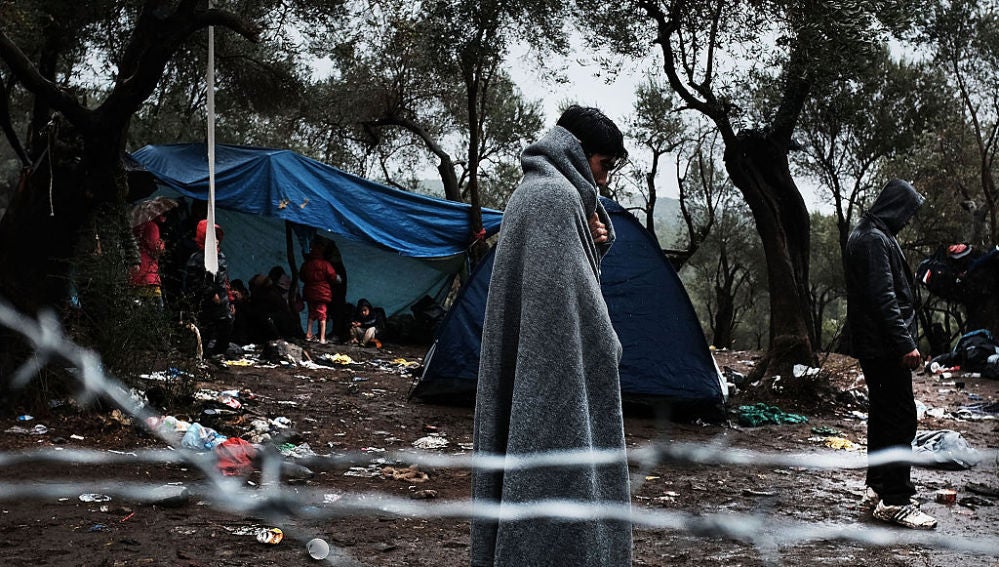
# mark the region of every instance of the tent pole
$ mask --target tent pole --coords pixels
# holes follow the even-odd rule
[[[298,294],[298,282],[299,274],[295,258],[292,222],[285,220],[285,224],[287,260],[289,265],[289,272],[291,279],[291,284],[287,300],[289,310],[294,314],[299,315],[295,305]]]

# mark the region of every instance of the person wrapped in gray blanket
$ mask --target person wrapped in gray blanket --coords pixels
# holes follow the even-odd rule
[[[524,178],[511,197],[504,213],[488,295],[483,331],[474,426],[475,453],[524,457],[571,451],[610,451],[615,458],[595,464],[476,470],[473,474],[473,495],[476,511],[471,530],[471,565],[476,566],[622,566],[631,564],[632,546],[631,522],[627,520],[630,498],[618,369],[622,349],[600,290],[600,260],[614,241],[613,225],[598,198],[598,188],[627,157],[622,134],[615,124],[597,109],[574,106],[565,111],[552,131],[526,149],[521,157]],[[611,507],[625,518],[560,519],[564,502],[573,502],[597,513],[601,504]],[[518,505],[539,506],[553,505],[522,518],[511,517]],[[483,517],[498,512],[502,519]]]

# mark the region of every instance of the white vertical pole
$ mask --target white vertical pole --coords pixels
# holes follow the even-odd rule
[[[207,151],[209,178],[209,195],[207,215],[207,225],[205,245],[205,269],[213,274],[218,272],[218,261],[216,235],[214,230],[215,222],[215,133],[214,82],[214,27],[209,25],[208,30],[207,92]],[[213,7],[214,2],[209,0],[209,9]]]

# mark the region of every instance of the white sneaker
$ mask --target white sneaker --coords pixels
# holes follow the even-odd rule
[[[913,503],[905,505],[886,505],[883,501],[880,501],[872,514],[877,519],[890,523],[914,529],[934,529],[937,525],[936,519],[921,511],[917,505]]]

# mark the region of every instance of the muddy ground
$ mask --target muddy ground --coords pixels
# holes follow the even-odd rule
[[[109,411],[81,413],[70,402],[23,423],[7,419],[2,428],[47,426],[46,434],[0,433],[0,444],[7,456],[36,449],[87,448],[125,459],[117,464],[57,464],[34,461],[6,464],[0,471],[0,565],[213,566],[315,565],[302,542],[319,535],[333,546],[339,565],[451,567],[468,564],[469,529],[467,519],[406,518],[384,513],[309,520],[308,511],[335,509],[337,499],[349,494],[390,495],[429,505],[467,499],[471,490],[468,469],[430,468],[427,481],[397,480],[362,462],[351,477],[347,465],[322,466],[310,461],[315,476],[281,483],[289,493],[323,501],[290,510],[296,518],[277,521],[251,513],[230,513],[195,467],[185,464],[129,463],[127,452],[166,444],[113,417]],[[919,546],[919,532],[896,530],[910,541],[869,547],[850,542],[794,538],[778,545],[776,536],[791,536],[779,524],[866,530],[878,526],[859,505],[864,485],[864,470],[812,470],[801,467],[661,464],[635,472],[633,506],[644,511],[713,515],[745,514],[763,520],[741,540],[692,534],[689,530],[635,528],[634,565],[756,566],[761,565],[998,566],[997,554],[970,554]],[[415,372],[390,360],[419,361],[422,348],[388,345],[384,351],[309,344],[313,356],[345,353],[359,364],[314,367],[212,366],[197,388],[240,391],[241,410],[211,422],[223,435],[246,435],[253,419],[287,417],[298,435],[290,439],[296,447],[306,443],[318,456],[367,450],[372,462],[394,451],[416,451],[413,442],[433,431],[449,441],[447,448],[428,450],[445,454],[467,454],[472,432],[472,408],[422,404],[408,399]],[[842,455],[845,462],[862,452],[866,436],[863,395],[835,392],[864,391],[856,364],[849,358],[831,358],[824,368],[835,390],[810,402],[781,401],[769,382],[744,387],[730,399],[729,409],[762,400],[808,416],[808,423],[740,427],[733,412],[721,423],[673,423],[642,412],[626,417],[628,447],[641,447],[653,442],[706,444],[764,452]],[[963,505],[935,503],[934,490],[956,488],[959,500],[975,495],[966,488],[971,482],[999,488],[995,459],[968,470],[915,469],[913,475],[926,511],[940,519],[936,535],[974,538],[999,534],[999,499],[982,496]],[[974,448],[997,448],[999,420],[959,420],[939,415],[975,400],[995,402],[999,397],[999,382],[977,378],[916,376],[917,398],[931,411],[920,420],[920,430],[951,429],[959,431]],[[178,506],[151,504],[119,494],[124,482],[189,487],[191,498]],[[749,351],[715,353],[718,364],[746,373],[758,357]],[[12,486],[41,488],[59,481],[82,483],[75,492],[12,496]],[[167,398],[162,412],[197,421],[203,406]],[[829,447],[812,428],[825,426],[859,447],[853,451]],[[287,538],[276,546],[257,543],[254,533],[259,527],[282,527]],[[271,488],[255,472],[238,498],[247,498]],[[82,492],[110,495],[110,502],[82,502]],[[747,542],[754,535],[764,536],[758,546]]]

